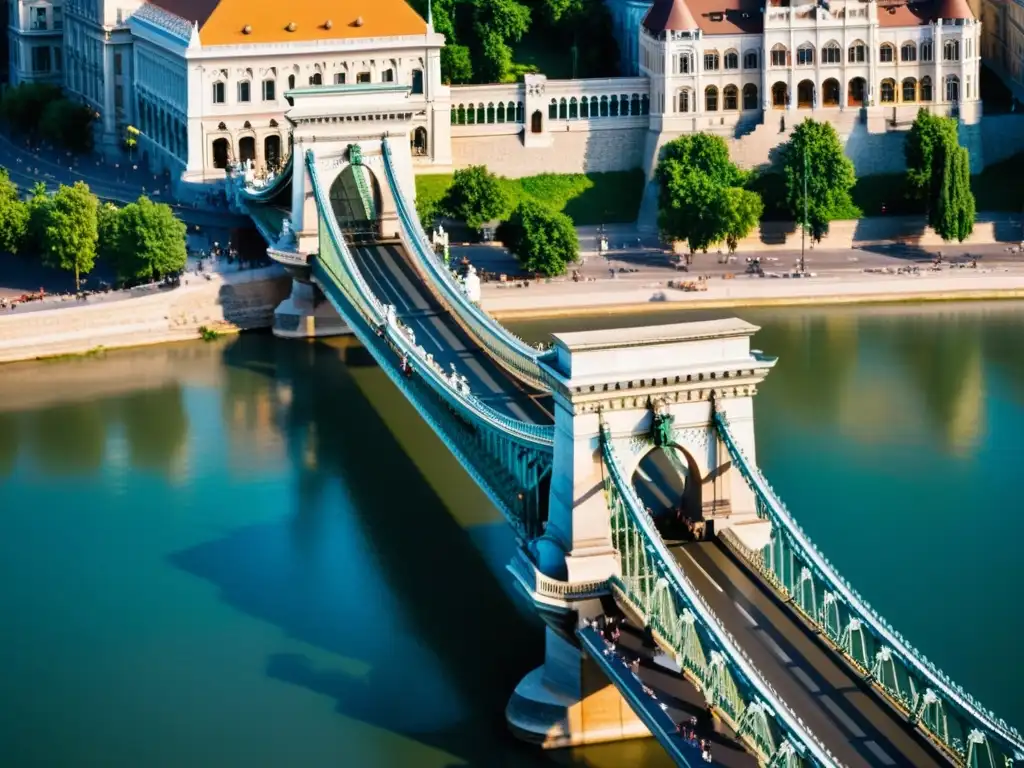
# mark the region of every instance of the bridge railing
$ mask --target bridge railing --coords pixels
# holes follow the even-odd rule
[[[493,359],[519,378],[537,388],[544,390],[548,388],[541,372],[540,361],[550,359],[553,353],[539,350],[514,335],[468,298],[451,272],[438,257],[421,225],[415,210],[402,192],[393,164],[389,139],[383,141],[384,166],[389,188],[395,200],[400,223],[403,243],[426,279],[428,285],[442,303],[451,310],[453,316],[466,331],[477,340]]]
[[[284,167],[267,183],[261,186],[253,184],[241,184],[239,191],[243,199],[247,201],[262,203],[267,203],[278,196],[292,180],[294,157],[294,152],[289,157]]]
[[[552,450],[554,438],[554,427],[550,425],[537,425],[513,419],[497,411],[457,386],[423,348],[414,344],[404,329],[388,313],[385,305],[378,298],[366,282],[349,250],[334,218],[332,209],[320,181],[314,153],[309,150],[306,160],[320,219],[328,237],[326,243],[322,241],[319,259],[365,321],[383,333],[410,365],[431,384],[432,388],[465,417],[483,427],[497,430],[512,437],[530,447],[541,447],[548,451]]]
[[[617,596],[650,627],[658,644],[673,655],[680,668],[704,694],[706,700],[765,764],[775,766],[841,766],[837,760],[775,691],[723,625],[677,564],[632,486],[624,476],[606,426],[602,428],[602,453],[606,476],[606,491],[613,522],[613,540],[620,557],[621,575],[610,580]]]
[[[772,542],[763,550],[751,551],[727,533],[721,537],[828,639],[833,648],[866,678],[882,696],[905,714],[909,722],[919,728],[958,764],[981,768],[1003,768],[1011,761],[1024,759],[1024,742],[1019,731],[987,709],[915,648],[854,589],[822,554],[794,518],[755,463],[749,461],[731,431],[727,417],[715,409],[714,422],[732,460],[755,495],[759,515],[773,522]]]

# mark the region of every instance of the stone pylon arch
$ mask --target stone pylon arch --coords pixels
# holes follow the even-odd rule
[[[735,527],[753,547],[769,541],[770,523],[758,519],[754,496],[728,454],[713,424],[713,407],[727,414],[734,436],[748,457],[755,461],[753,395],[775,360],[750,351],[750,338],[758,327],[737,319],[554,335],[555,362],[544,371],[554,393],[556,433],[548,525],[544,543],[538,547],[538,565],[553,576],[573,582],[604,578],[617,573],[618,563],[611,542],[610,516],[604,492],[605,472],[600,446],[601,432],[606,429],[621,467],[630,477],[644,455],[655,445],[677,445],[693,457],[701,476],[702,517],[715,520],[715,531]]]

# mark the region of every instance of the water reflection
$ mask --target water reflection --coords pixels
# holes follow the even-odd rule
[[[187,442],[189,431],[189,417],[183,401],[183,389],[181,383],[175,382],[159,388],[135,393],[121,398],[118,411],[129,453],[130,464],[133,469],[157,472],[165,476],[182,476],[187,466]]]

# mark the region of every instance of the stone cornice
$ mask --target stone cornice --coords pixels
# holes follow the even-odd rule
[[[345,115],[331,114],[294,117],[286,113],[286,119],[294,126],[342,124],[410,121],[414,115],[413,111],[403,111],[387,110],[382,112],[362,111],[358,113]],[[373,137],[379,139],[383,132],[374,132]],[[327,140],[340,140],[346,137],[332,137]]]

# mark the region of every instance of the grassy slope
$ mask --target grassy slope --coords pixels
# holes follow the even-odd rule
[[[590,225],[604,223],[632,222],[636,220],[643,191],[644,177],[640,170],[633,171],[585,174],[546,174],[518,179],[502,179],[510,200],[509,212],[523,198],[534,199],[568,215],[576,225]],[[441,200],[453,180],[451,174],[434,174],[416,176],[417,199]]]

